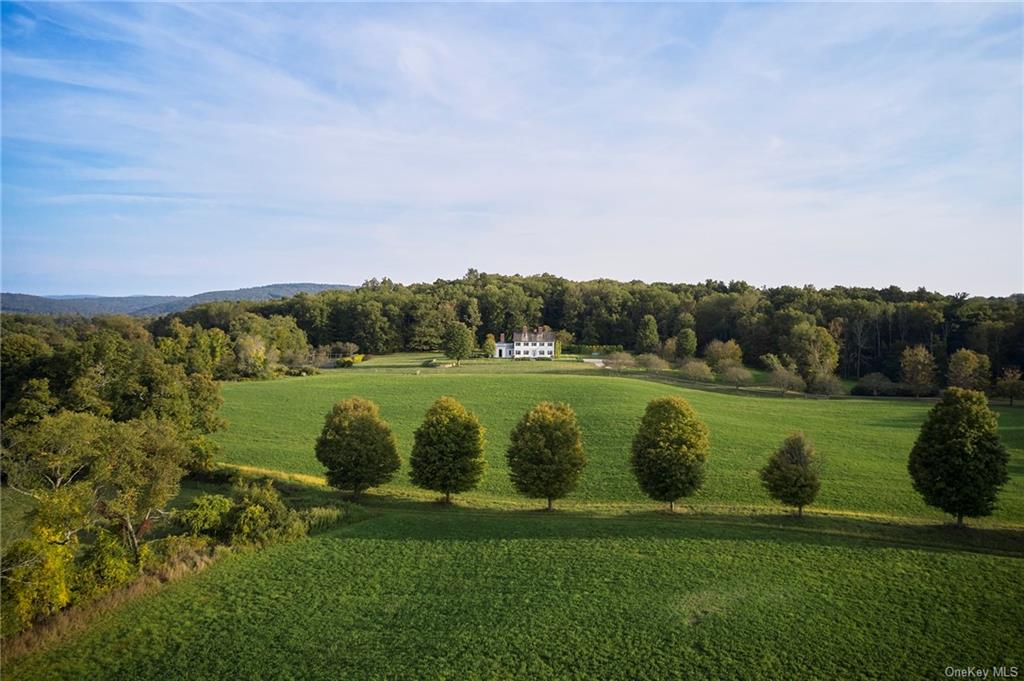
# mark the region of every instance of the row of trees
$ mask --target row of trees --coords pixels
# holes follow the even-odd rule
[[[955,516],[959,525],[964,518],[991,515],[999,489],[1008,481],[1008,452],[998,438],[996,418],[982,392],[952,387],[929,413],[910,455],[908,467],[915,488],[927,503]],[[630,466],[644,494],[673,508],[676,502],[695,493],[703,484],[710,445],[708,428],[684,399],[669,396],[649,402],[630,447]],[[587,462],[576,417],[570,405],[544,401],[523,415],[511,432],[506,456],[512,485],[525,497],[546,499],[550,511],[555,500],[572,493]],[[356,494],[390,481],[401,466],[395,439],[374,402],[356,396],[333,405],[314,448],[332,486]],[[484,430],[478,418],[452,397],[441,397],[431,405],[415,434],[410,463],[410,478],[416,486],[442,493],[446,502],[455,494],[476,488],[484,473]],[[814,449],[802,433],[789,435],[759,473],[767,494],[798,511],[815,500],[820,485]]]
[[[659,353],[670,338],[679,343],[685,328],[694,334],[694,349],[715,340],[735,339],[745,350],[749,362],[766,354],[790,354],[784,345],[798,324],[824,329],[836,344],[836,374],[853,379],[876,371],[898,380],[900,355],[905,348],[923,344],[934,355],[942,373],[954,351],[964,348],[989,356],[996,375],[1008,366],[1024,366],[1024,295],[996,298],[970,298],[965,294],[943,295],[922,290],[907,292],[895,287],[880,289],[836,287],[825,290],[808,287],[755,288],[743,282],[684,284],[602,281],[577,282],[549,275],[523,277],[486,274],[471,270],[461,279],[406,286],[383,280],[370,280],[354,291],[334,291],[254,304],[220,303],[199,307],[179,315],[185,323],[227,329],[232,315],[248,311],[266,317],[277,315],[292,317],[314,346],[349,340],[368,353],[439,349],[446,329],[456,321],[473,330],[477,344],[488,334],[509,334],[524,327],[546,326],[562,333],[564,344],[620,345],[640,353]]]

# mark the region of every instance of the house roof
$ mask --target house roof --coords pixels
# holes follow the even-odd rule
[[[554,342],[555,338],[554,332],[550,331],[532,331],[526,330],[521,332],[515,332],[513,335],[514,342]]]

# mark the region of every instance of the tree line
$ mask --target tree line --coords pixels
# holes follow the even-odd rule
[[[750,365],[767,355],[795,357],[787,343],[811,344],[827,335],[835,345],[835,371],[841,377],[854,379],[877,372],[899,382],[902,354],[907,348],[925,347],[943,375],[953,354],[962,348],[987,356],[994,375],[1001,375],[1006,368],[1024,366],[1024,295],[994,298],[945,295],[920,289],[835,287],[828,289],[786,286],[760,289],[741,281],[692,284],[627,282],[609,280],[573,281],[552,275],[510,276],[468,271],[463,278],[403,286],[386,279],[368,281],[354,291],[333,291],[255,303],[212,303],[154,322],[151,328],[157,336],[167,335],[171,319],[229,333],[236,317],[246,314],[293,319],[313,348],[349,341],[368,354],[439,349],[451,325],[469,327],[477,346],[489,335],[510,334],[522,328],[544,326],[557,332],[562,345],[620,347],[640,353],[665,353],[665,345],[704,348],[713,341],[735,340],[743,349],[743,360]]]
[[[950,387],[928,414],[907,460],[912,483],[927,504],[953,515],[960,526],[965,518],[991,515],[1000,489],[1008,480],[1009,453],[998,437],[996,416],[981,391]],[[679,500],[692,496],[703,485],[710,446],[709,429],[685,399],[665,396],[648,403],[632,441],[628,461],[639,487],[651,499],[667,503],[671,511]],[[510,480],[517,491],[526,497],[546,500],[546,510],[576,489],[587,462],[580,428],[571,405],[543,401],[525,413],[511,431],[506,456]],[[314,445],[315,456],[324,466],[329,484],[358,498],[365,490],[390,482],[401,466],[396,440],[374,401],[354,396],[334,404]],[[410,461],[410,480],[418,487],[443,494],[444,503],[451,503],[452,495],[474,489],[485,474],[484,429],[477,417],[451,396],[436,399],[415,432]],[[789,435],[758,473],[769,496],[801,512],[815,500],[821,484],[813,444],[800,432]]]

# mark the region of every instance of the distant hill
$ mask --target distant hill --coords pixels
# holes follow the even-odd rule
[[[262,301],[293,296],[301,292],[315,293],[327,290],[350,290],[356,287],[345,285],[303,283],[284,283],[230,290],[205,292],[191,296],[123,296],[116,297],[94,296],[39,296],[16,293],[0,293],[0,310],[7,312],[16,312],[53,315],[74,315],[91,316],[107,314],[125,314],[137,316],[158,316],[184,310],[199,304],[218,301]]]

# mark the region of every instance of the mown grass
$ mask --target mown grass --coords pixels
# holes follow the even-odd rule
[[[479,489],[451,508],[429,502],[434,495],[411,488],[404,468],[395,482],[368,496],[345,526],[257,552],[228,555],[203,572],[99,617],[89,630],[5,664],[4,679],[361,679],[943,678],[946,666],[1021,666],[1024,656],[1024,409],[1002,409],[1001,435],[1011,449],[1011,483],[1004,489],[998,514],[962,530],[950,527],[940,513],[924,506],[910,486],[905,459],[929,404],[907,401],[782,399],[693,390],[598,372],[567,375],[522,363],[498,373],[475,367],[419,371],[395,357],[396,365],[334,371],[313,377],[223,386],[230,429],[220,435],[225,460],[252,473],[266,472],[282,480],[291,505],[319,506],[339,497],[323,481],[311,448],[332,401],[359,394],[379,401],[407,460],[414,430],[432,399],[451,393],[480,415],[488,430],[488,471]],[[691,402],[711,428],[712,446],[707,483],[688,513],[669,515],[643,498],[627,468],[628,441],[648,399],[678,393]],[[503,455],[508,432],[523,411],[544,398],[569,401],[580,416],[590,461],[579,490],[553,514],[537,511],[539,503],[515,496],[507,480]],[[799,427],[814,439],[822,456],[822,490],[816,512],[799,520],[766,499],[755,473],[783,435]],[[189,483],[178,503],[215,486]]]
[[[487,471],[477,491],[461,496],[463,504],[518,506],[536,503],[516,497],[508,479],[504,456],[509,431],[523,412],[542,399],[572,403],[581,422],[589,462],[577,492],[561,503],[563,507],[645,508],[647,503],[628,468],[628,445],[648,400],[674,393],[687,398],[710,427],[712,447],[705,486],[689,503],[699,509],[763,511],[774,506],[760,487],[757,471],[787,433],[801,429],[813,439],[821,458],[822,489],[814,510],[933,521],[943,515],[925,506],[912,488],[906,468],[907,457],[929,404],[909,401],[783,399],[702,391],[601,374],[563,375],[544,373],[480,373],[453,368],[416,373],[340,370],[313,377],[224,385],[224,414],[232,425],[219,436],[228,463],[315,476],[323,474],[312,447],[331,403],[355,394],[376,400],[396,433],[403,459],[407,460],[414,432],[430,402],[440,395],[453,395],[478,414],[487,429]],[[1024,409],[1002,409],[1000,434],[1011,449],[1013,479],[1002,492],[999,511],[981,524],[1022,524],[1024,513]],[[381,495],[417,496],[404,467],[393,482],[377,491]]]
[[[492,513],[430,507],[417,513],[394,511],[333,531],[252,554],[228,556],[202,573],[115,612],[62,646],[16,660],[5,667],[5,679],[301,678],[305,679],[696,678],[939,678],[949,664],[1020,664],[1024,598],[1020,557],[967,553],[942,546],[910,548],[869,539],[765,525],[746,517],[712,519],[654,514],[619,518],[525,512]]]

